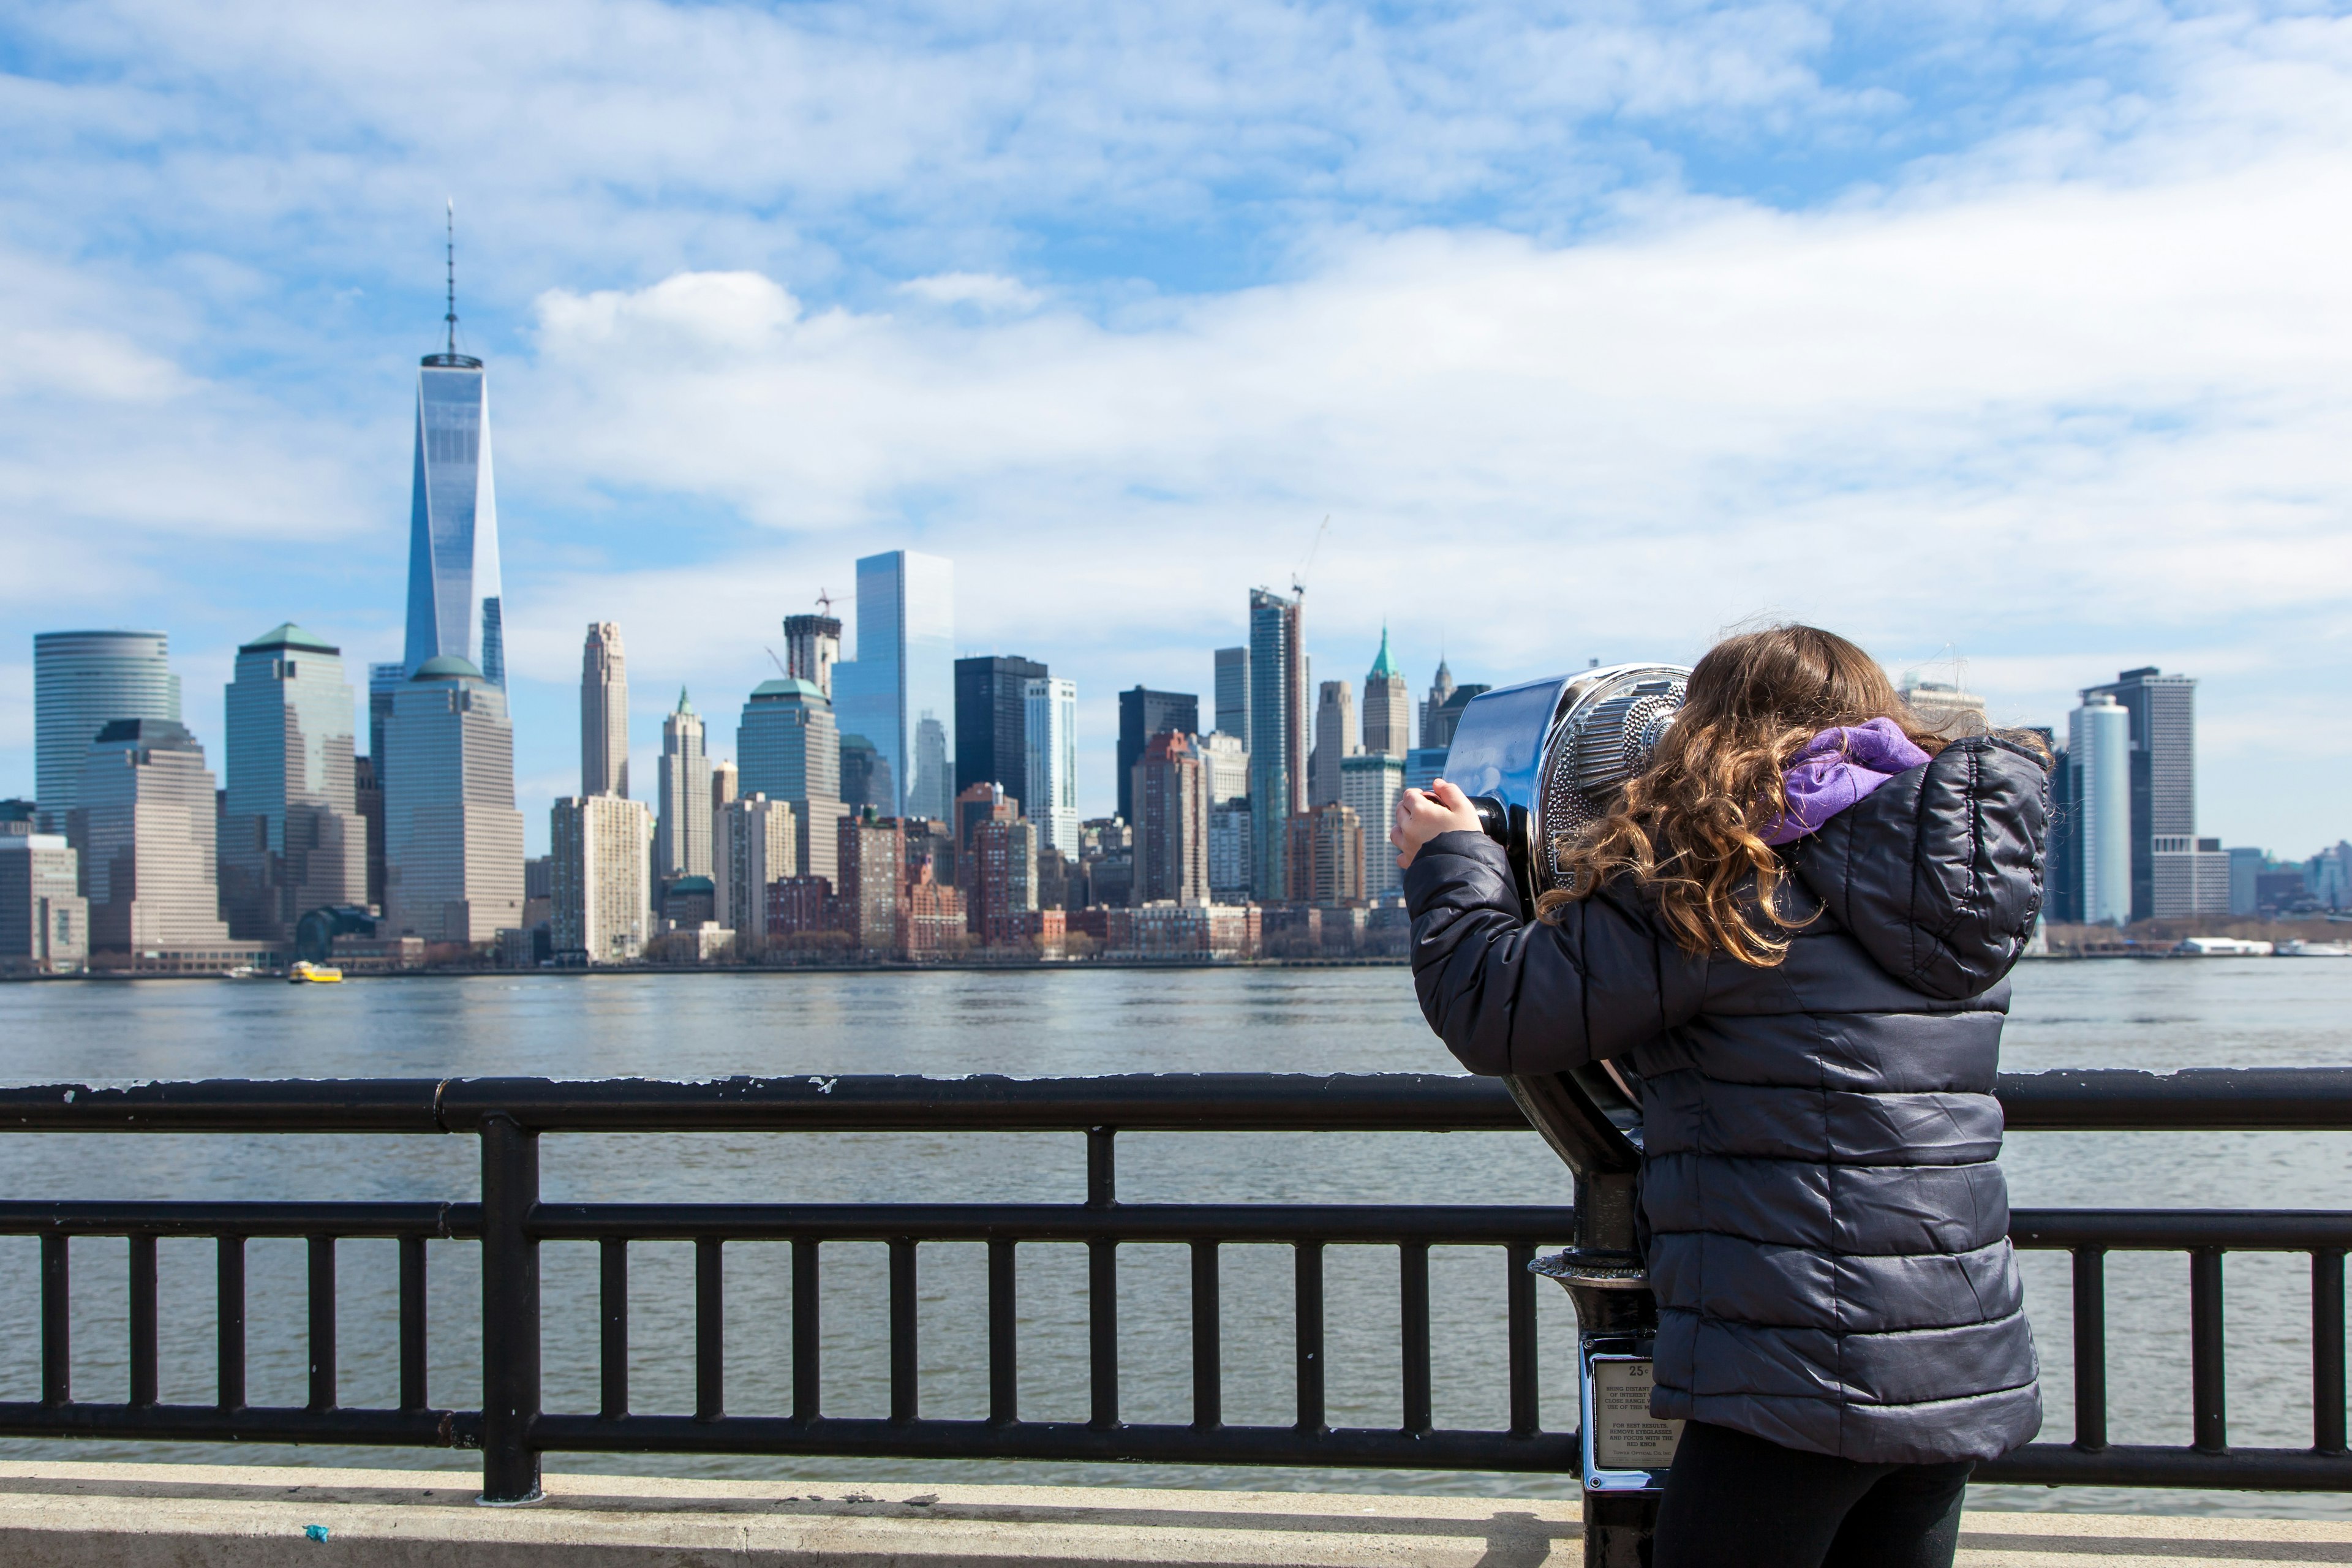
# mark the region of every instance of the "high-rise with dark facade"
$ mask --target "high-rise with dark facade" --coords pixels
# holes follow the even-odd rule
[[[2115,682],[2084,689],[2084,699],[2104,694],[2126,710],[2129,718],[2130,863],[2130,918],[2136,921],[2195,912],[2187,907],[2166,907],[2179,900],[2158,897],[2158,839],[2191,840],[2195,832],[2195,679],[2182,675],[2164,676],[2155,666],[2122,671]]]
[[[1140,685],[1119,693],[1119,729],[1117,745],[1118,815],[1130,823],[1136,822],[1132,772],[1151,738],[1171,731],[1196,737],[1200,732],[1198,695],[1150,690]]]
[[[1014,792],[1025,788],[1027,752],[1025,735],[1026,682],[1050,675],[1046,665],[1019,656],[959,658],[954,666],[955,784],[958,796],[977,784],[999,784]]]
[[[1307,709],[1301,600],[1255,588],[1250,594],[1250,737],[1255,891],[1262,900],[1279,902],[1288,900],[1288,818],[1307,807]]]

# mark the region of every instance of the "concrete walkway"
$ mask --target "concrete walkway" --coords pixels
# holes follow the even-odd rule
[[[499,1510],[476,1504],[474,1477],[465,1472],[0,1463],[0,1561],[16,1568],[323,1568],[326,1563],[409,1568],[470,1561],[538,1568],[684,1568],[719,1563],[785,1568],[1010,1568],[1018,1564],[1145,1564],[1156,1568],[1360,1568],[1393,1563],[1453,1568],[1560,1568],[1581,1562],[1573,1501],[1109,1489],[803,1485],[581,1476],[550,1477],[543,1504]],[[2185,1568],[2256,1563],[2352,1563],[2352,1522],[2132,1516],[1972,1513],[1958,1561],[1971,1568]]]

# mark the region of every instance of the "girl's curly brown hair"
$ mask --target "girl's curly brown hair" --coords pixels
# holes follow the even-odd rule
[[[1711,647],[1691,672],[1685,704],[1645,767],[1627,784],[1620,806],[1559,855],[1568,885],[1547,892],[1537,901],[1539,918],[1586,897],[1613,879],[1625,877],[1653,890],[1661,915],[1681,948],[1695,954],[1716,949],[1756,968],[1777,965],[1786,954],[1791,923],[1779,913],[1777,896],[1785,868],[1765,838],[1788,809],[1782,770],[1821,731],[1887,718],[1931,756],[1948,742],[1922,727],[1876,662],[1853,643],[1814,626],[1790,624],[1735,635]]]

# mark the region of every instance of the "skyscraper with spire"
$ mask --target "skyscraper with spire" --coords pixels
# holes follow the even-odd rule
[[[664,719],[655,850],[656,878],[664,884],[679,876],[712,876],[711,773],[705,748],[705,726],[682,687],[676,710]]]
[[[1412,747],[1412,707],[1407,682],[1391,657],[1387,629],[1384,625],[1379,655],[1365,679],[1362,711],[1362,752],[1372,754],[1385,754],[1402,758]]]
[[[1422,708],[1421,721],[1421,736],[1423,748],[1444,744],[1447,742],[1438,738],[1439,715],[1456,689],[1455,683],[1442,653],[1441,661]]]
[[[500,575],[485,374],[481,359],[457,352],[454,297],[454,205],[448,230],[446,335],[445,351],[423,357],[419,374],[413,479],[412,526],[404,662],[411,675],[430,658],[446,656],[468,661],[493,687],[505,688]]]
[[[612,795],[625,798],[630,795],[628,769],[628,707],[625,650],[617,624],[592,623],[584,638],[582,685],[582,796]]]

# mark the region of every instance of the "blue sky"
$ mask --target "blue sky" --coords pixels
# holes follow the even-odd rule
[[[1385,621],[1417,689],[1444,647],[1458,678],[1501,682],[1599,658],[1691,658],[1724,627],[1760,616],[1802,616],[1854,635],[1894,668],[1961,677],[2008,721],[2061,723],[2074,689],[2147,662],[2200,677],[2202,831],[2298,855],[2352,832],[2342,706],[2352,563],[2352,20],[2342,6],[2116,4],[1408,5],[132,5],[91,0],[0,13],[0,789],[31,786],[30,634],[72,624],[164,627],[208,747],[235,644],[289,616],[342,643],[351,667],[398,655],[415,361],[438,340],[442,202],[457,202],[464,345],[489,362],[523,808],[539,842],[547,799],[575,785],[578,645],[592,618],[624,626],[643,760],[680,684],[691,687],[720,754],[783,616],[850,584],[855,556],[903,544],[958,562],[960,644],[1043,658],[1080,682],[1084,807],[1108,810],[1116,689],[1135,683],[1207,691],[1212,647],[1239,639],[1247,588],[1288,581],[1328,513],[1307,612],[1317,676],[1361,679]]]

